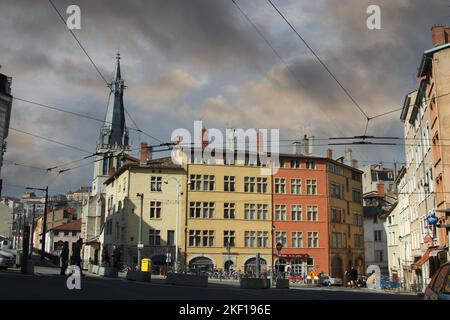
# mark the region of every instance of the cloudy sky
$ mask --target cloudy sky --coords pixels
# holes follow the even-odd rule
[[[297,139],[306,134],[321,138],[364,134],[365,118],[266,0],[237,0],[240,6],[285,61],[280,60],[230,0],[53,1],[65,18],[68,5],[77,4],[81,9],[81,30],[74,31],[103,74],[110,80],[114,70],[116,52],[120,50],[123,76],[128,87],[124,97],[126,107],[140,128],[163,141],[169,141],[172,131],[177,128],[193,129],[193,120],[202,120],[208,128],[280,128],[281,140]],[[416,88],[415,72],[423,51],[431,47],[430,27],[435,23],[448,23],[450,9],[446,0],[342,0],[273,0],[278,7],[368,114],[372,116],[401,107],[405,94]],[[107,88],[48,2],[44,0],[0,0],[0,72],[13,77],[13,96],[58,107],[97,118],[104,118],[108,95]],[[16,101],[13,105],[11,127],[57,140],[94,153],[101,123]],[[19,195],[24,191],[21,186],[49,186],[51,193],[63,193],[91,183],[92,165],[86,160],[75,165],[87,165],[60,175],[5,163],[2,169],[4,184],[3,195]],[[5,159],[30,166],[47,168],[84,157],[87,153],[54,144],[11,130]],[[353,147],[355,157],[364,164],[370,161],[404,161],[403,146],[387,147]],[[397,113],[370,121],[368,134],[380,136],[402,136],[402,124]],[[381,7],[381,30],[368,30],[366,8],[373,3]],[[156,143],[150,137],[131,131],[134,148],[141,142]],[[318,140],[314,153],[324,154],[326,141]],[[343,155],[343,148],[334,147],[335,157]],[[284,151],[290,151],[290,142],[281,142]],[[127,125],[133,125],[127,117]]]

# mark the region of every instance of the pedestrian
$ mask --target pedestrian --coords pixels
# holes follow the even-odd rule
[[[83,276],[83,274],[81,264],[81,257],[82,241],[80,238],[74,245],[72,249],[72,257],[71,257],[73,265],[75,265],[79,267],[80,271],[80,275]]]
[[[353,266],[350,271],[350,277],[352,286],[355,288],[357,287],[357,283],[356,282],[358,277],[358,273],[356,269]]]
[[[348,269],[345,272],[344,279],[345,277],[345,287],[348,287],[350,283],[350,273]]]
[[[61,268],[60,275],[65,275],[66,270],[68,266],[69,252],[69,245],[68,241],[65,241],[60,255],[61,259]]]

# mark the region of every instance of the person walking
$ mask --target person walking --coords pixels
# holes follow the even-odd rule
[[[350,277],[352,286],[355,288],[357,287],[357,283],[358,273],[356,269],[357,268],[352,267],[350,271]]]
[[[69,252],[69,245],[68,241],[65,241],[60,255],[61,259],[61,268],[60,275],[65,275],[66,270],[68,266]]]
[[[80,275],[83,276],[83,274],[81,264],[81,254],[82,242],[80,238],[73,246],[72,255],[71,260],[72,258],[72,263],[80,268]]]

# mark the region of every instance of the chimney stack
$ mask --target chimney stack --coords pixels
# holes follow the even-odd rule
[[[140,146],[140,164],[143,165],[147,164],[148,161],[151,160],[151,147],[149,147],[147,143],[143,142]]]
[[[293,150],[292,148],[292,150],[293,154],[298,155],[302,154],[301,153],[301,143],[300,141],[296,141],[292,143]]]
[[[330,148],[328,148],[326,152],[326,157],[330,159],[333,159],[333,150]]]
[[[345,151],[345,157],[346,163],[348,166],[352,166],[353,164],[352,149],[351,150],[350,148]]]
[[[262,153],[263,151],[264,143],[263,138],[263,134],[262,132],[258,132],[257,134],[256,149],[257,153]]]
[[[434,47],[445,44],[449,42],[449,38],[450,28],[443,26],[445,25],[439,24],[437,24],[432,26],[431,30],[432,34],[432,43]]]

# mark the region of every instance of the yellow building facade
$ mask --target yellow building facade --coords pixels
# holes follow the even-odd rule
[[[270,176],[262,176],[260,167],[245,165],[242,161],[232,165],[225,165],[217,160],[217,164],[190,164],[185,166],[189,182],[186,194],[186,217],[184,245],[184,250],[187,254],[185,267],[190,270],[232,269],[239,271],[255,272],[256,253],[260,254],[263,273],[272,263],[271,259],[272,253],[272,224],[271,220],[272,210],[272,189]]]
[[[106,181],[106,211],[103,232],[103,250],[106,249],[111,258],[114,245],[120,249],[120,260],[127,265],[136,265],[138,258],[139,228],[141,209],[141,197],[137,194],[143,194],[142,219],[142,258],[151,258],[154,269],[174,268],[177,257],[180,265],[182,260],[182,249],[185,203],[183,196],[183,188],[186,184],[186,174],[181,166],[174,165],[169,157],[153,160],[145,164],[129,164],[124,166]],[[170,256],[170,263],[166,261],[168,252]]]

